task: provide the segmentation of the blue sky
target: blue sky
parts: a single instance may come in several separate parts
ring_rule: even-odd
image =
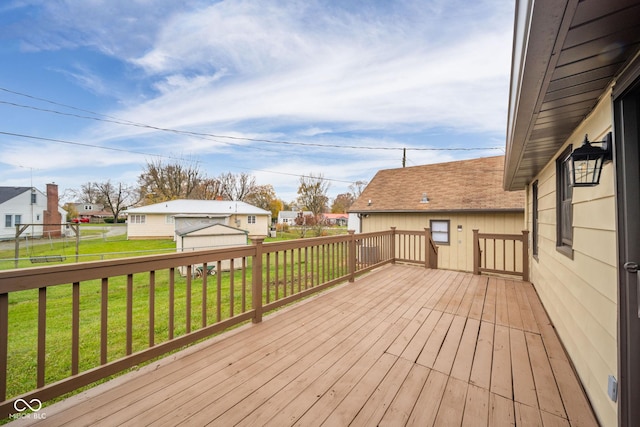
[[[321,174],[330,181],[330,197],[348,191],[349,182],[371,179],[378,170],[401,167],[403,147],[407,149],[407,166],[503,154],[505,136],[513,21],[513,3],[502,0],[342,1],[302,0],[298,1],[112,0],[3,0],[0,9],[0,185],[33,186],[43,189],[47,182],[58,182],[61,192],[95,180],[134,184],[148,160],[195,162],[209,178],[226,172],[254,174],[259,185],[272,184],[280,198],[288,202],[295,198],[300,175]],[[478,148],[482,150],[451,151],[447,148]]]

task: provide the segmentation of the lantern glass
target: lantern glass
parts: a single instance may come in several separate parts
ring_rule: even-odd
[[[610,133],[606,141],[602,141],[604,148],[597,147],[593,147],[586,136],[582,146],[573,151],[568,162],[570,185],[574,187],[588,187],[598,185],[600,178],[604,161],[610,158]]]

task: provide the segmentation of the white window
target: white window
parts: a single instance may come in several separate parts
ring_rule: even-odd
[[[14,218],[14,225],[17,225],[22,224],[21,219],[21,215],[15,215]]]
[[[430,225],[432,238],[435,243],[445,244],[449,244],[449,230],[450,220],[431,220]]]
[[[138,214],[134,214],[130,216],[130,223],[137,224],[144,224],[145,222],[146,216],[144,215]]]
[[[12,225],[12,215],[5,215],[5,227],[11,227]]]
[[[171,215],[166,215],[165,218],[165,223],[168,224],[174,224],[175,222],[175,217]]]
[[[255,224],[256,222],[256,216],[254,215],[249,215],[247,218],[247,223],[250,224]]]

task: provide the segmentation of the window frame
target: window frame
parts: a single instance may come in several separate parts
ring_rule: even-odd
[[[248,215],[247,218],[247,224],[256,224],[256,215]]]
[[[449,245],[451,239],[450,235],[451,231],[450,224],[450,220],[438,219],[431,219],[429,223],[430,227],[431,235],[432,240],[437,244],[445,245]],[[446,241],[438,240],[434,238],[434,223],[446,224]],[[436,233],[444,233],[443,231],[437,230]]]
[[[556,158],[556,250],[569,258],[573,259],[573,208],[572,197],[573,189],[570,185],[568,164],[572,150],[572,145],[570,145]]]

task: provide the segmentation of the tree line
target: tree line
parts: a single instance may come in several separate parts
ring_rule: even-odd
[[[278,198],[272,185],[258,185],[254,176],[246,173],[233,174],[229,172],[223,173],[216,177],[207,177],[196,162],[189,162],[153,160],[148,161],[137,180],[137,185],[130,185],[121,182],[115,183],[110,180],[103,182],[88,182],[75,189],[67,190],[65,198],[71,199],[76,203],[101,204],[117,218],[121,212],[130,207],[147,205],[177,199],[242,201],[271,212],[274,219],[280,210],[304,210],[312,212],[315,218],[326,212],[339,213],[346,213],[367,184],[363,181],[357,181],[350,186],[350,192],[337,195],[330,206],[327,194],[331,184],[321,174],[315,175],[301,176],[296,200],[287,203]],[[67,203],[66,208],[71,216],[76,216],[78,212],[71,212],[72,206]]]

